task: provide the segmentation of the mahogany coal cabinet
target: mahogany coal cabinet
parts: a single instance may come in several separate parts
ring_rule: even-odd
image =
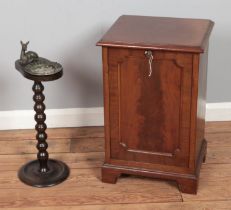
[[[108,183],[116,183],[118,177],[122,174],[130,174],[172,180],[176,181],[182,192],[195,194],[197,191],[200,168],[206,156],[206,141],[204,137],[206,98],[206,86],[208,51],[208,40],[214,24],[212,21],[203,19],[192,19],[138,16],[125,16],[120,17],[96,45],[102,46],[103,66],[104,99],[105,133],[105,162],[102,168],[102,181]]]

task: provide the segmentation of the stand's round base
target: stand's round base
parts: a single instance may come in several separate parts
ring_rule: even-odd
[[[49,171],[44,173],[39,172],[39,164],[38,160],[35,160],[28,163],[21,167],[21,168],[18,173],[18,176],[21,181],[28,185],[36,187],[48,187],[56,185],[64,181],[69,175],[69,170],[68,166],[64,163],[60,161],[49,159],[48,161],[48,165]]]

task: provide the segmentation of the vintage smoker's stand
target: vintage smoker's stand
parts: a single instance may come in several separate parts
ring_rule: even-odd
[[[26,52],[27,46],[29,42],[25,43],[21,42],[22,48],[20,59],[15,62],[15,66],[18,71],[26,78],[34,81],[33,89],[34,93],[33,99],[35,102],[34,109],[36,113],[34,118],[37,123],[35,127],[37,133],[36,138],[38,141],[37,146],[38,152],[37,156],[37,160],[32,161],[22,166],[18,173],[19,179],[26,184],[36,187],[47,187],[55,185],[60,183],[66,179],[69,175],[69,170],[68,166],[64,163],[57,160],[49,159],[49,155],[47,151],[48,145],[46,141],[47,135],[45,131],[47,127],[45,123],[46,117],[45,112],[45,104],[42,102],[46,99],[43,93],[44,87],[41,81],[52,81],[58,79],[62,77],[63,71],[62,66],[59,64],[40,57],[34,52]]]

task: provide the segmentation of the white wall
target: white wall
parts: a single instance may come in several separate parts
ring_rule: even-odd
[[[14,68],[14,61],[19,58],[20,50],[19,40],[30,40],[29,49],[38,52],[39,55],[61,62],[64,67],[64,77],[58,81],[46,83],[46,103],[48,108],[102,107],[102,97],[101,58],[101,48],[94,45],[118,17],[123,14],[158,16],[205,18],[212,19],[216,24],[211,39],[209,61],[208,88],[208,102],[220,102],[231,101],[231,55],[230,51],[231,43],[231,2],[227,0],[220,1],[216,0],[196,0],[192,1],[178,0],[80,0],[0,0],[0,24],[1,28],[0,37],[0,94],[1,100],[0,107],[0,111],[7,110],[19,110],[32,109],[33,104],[31,87],[32,82],[22,77]]]

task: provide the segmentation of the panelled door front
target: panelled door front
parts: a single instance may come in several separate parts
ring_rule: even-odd
[[[132,49],[109,48],[108,53],[108,77],[109,93],[110,147],[110,155],[112,159],[140,162],[155,163],[179,166],[184,167],[188,167],[189,156],[190,126],[190,115],[192,72],[192,54],[186,54],[157,51],[149,51]]]

